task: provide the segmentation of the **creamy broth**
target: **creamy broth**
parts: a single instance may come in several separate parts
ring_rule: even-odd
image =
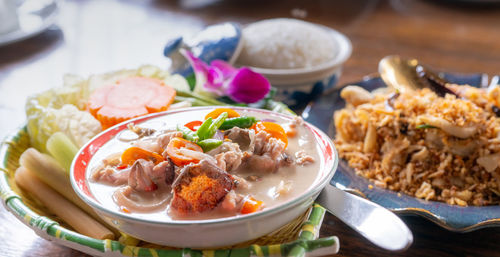
[[[293,137],[288,137],[288,145],[284,152],[295,159],[295,153],[302,150],[314,158],[314,162],[303,165],[296,164],[280,168],[274,172],[264,172],[244,166],[228,173],[244,178],[257,178],[257,181],[247,180],[251,187],[247,189],[239,186],[233,190],[238,194],[251,194],[254,198],[264,202],[264,210],[292,200],[305,192],[318,178],[318,173],[323,158],[317,145],[313,134],[305,126],[296,126],[297,134]],[[90,190],[98,202],[107,207],[114,206],[115,210],[121,211],[113,196],[116,190],[123,186],[114,186],[104,183],[96,182],[91,178],[94,171],[102,166],[102,160],[113,154],[121,153],[134,142],[134,133],[128,130],[124,130],[96,151],[94,158],[90,161],[88,171],[86,175]],[[220,208],[191,215],[179,215],[170,209],[168,202],[171,197],[170,187],[166,186],[152,192],[133,193],[130,198],[139,199],[142,203],[149,202],[148,194],[154,195],[156,199],[164,197],[169,199],[153,210],[143,211],[130,211],[129,215],[150,220],[164,221],[184,219],[194,219],[192,220],[219,218],[236,215]],[[176,113],[152,119],[143,123],[137,124],[141,127],[153,128],[159,130],[172,129],[178,124],[183,124],[195,120],[202,120],[208,111],[194,111],[186,115],[186,113]],[[255,112],[238,111],[243,116],[253,116],[259,119],[271,119],[282,126],[291,122],[278,116],[270,116]],[[279,189],[288,187],[292,188],[287,192],[278,193]],[[151,204],[159,201],[150,201]]]

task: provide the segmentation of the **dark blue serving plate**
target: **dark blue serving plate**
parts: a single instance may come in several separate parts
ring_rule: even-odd
[[[476,206],[462,207],[456,206],[434,201],[427,201],[404,194],[380,188],[373,185],[372,189],[369,188],[370,182],[365,178],[355,175],[354,170],[348,166],[347,162],[341,159],[338,168],[331,182],[331,184],[339,188],[356,193],[393,211],[398,214],[403,214],[420,215],[451,231],[463,232],[467,232],[486,227],[496,226],[500,226],[500,206],[496,206],[474,207]],[[306,107],[302,115],[305,120],[315,125],[333,138],[335,137],[335,129],[332,116],[335,111],[344,108],[345,104],[344,100],[340,96],[340,91],[346,85],[332,89],[327,92]],[[486,74],[472,74],[468,75],[447,73],[443,76],[451,82],[458,84],[468,84],[473,86],[482,87],[487,86],[488,78]],[[352,84],[358,85],[370,91],[382,87],[386,86],[379,76],[368,77],[361,81]]]

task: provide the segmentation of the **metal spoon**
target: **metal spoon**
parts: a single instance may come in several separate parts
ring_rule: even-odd
[[[406,249],[413,243],[413,236],[411,232],[404,222],[395,214],[379,205],[372,202],[339,189],[331,185],[327,185],[322,191],[316,200],[320,204],[325,207],[328,211],[334,215],[374,244],[384,249],[392,251],[401,251]]]
[[[457,94],[446,86],[449,82],[441,78],[428,68],[421,64],[415,59],[405,59],[397,55],[391,55],[383,58],[379,63],[378,71],[381,77],[388,87],[391,87],[401,92],[414,91],[425,87],[429,88],[441,96],[448,94],[452,94],[459,97]]]
[[[391,55],[383,58],[379,63],[379,74],[386,85],[401,92],[410,92],[427,87],[443,98],[447,94],[452,94],[459,98],[465,99],[466,97],[459,94],[447,87],[449,82],[439,76],[428,68],[421,64],[415,59],[405,59],[397,55]],[[487,90],[498,86],[499,78],[498,76],[493,76]],[[500,116],[500,107],[492,104],[492,110],[498,118]]]

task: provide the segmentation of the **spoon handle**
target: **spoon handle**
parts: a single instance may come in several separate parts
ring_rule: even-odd
[[[320,204],[327,209],[327,210],[370,241],[381,248],[392,251],[401,251],[406,249],[413,243],[413,236],[410,230],[398,216],[377,204],[362,198],[345,192],[331,185],[325,187],[316,200]]]

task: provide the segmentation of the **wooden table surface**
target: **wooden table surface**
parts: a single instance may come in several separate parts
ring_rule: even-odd
[[[27,96],[61,84],[63,74],[70,72],[86,76],[90,74],[146,64],[152,64],[167,67],[168,63],[162,56],[162,47],[168,39],[178,35],[194,33],[209,24],[227,21],[246,23],[268,18],[306,15],[302,19],[332,27],[347,35],[353,43],[353,54],[346,64],[340,83],[354,82],[376,71],[378,61],[386,55],[393,54],[415,57],[437,69],[465,73],[484,72],[491,75],[500,73],[500,5],[454,5],[453,2],[395,0],[389,1],[356,0],[352,1],[330,0],[308,1],[288,0],[276,1],[256,0],[252,1],[224,0],[130,1],[80,1],[65,1],[62,7],[57,25],[30,39],[0,48],[0,133],[1,137],[21,126],[25,120],[23,106]],[[403,217],[414,234],[414,243],[406,252],[392,253],[380,249],[368,242],[332,215],[326,215],[321,232],[322,236],[337,235],[341,241],[341,256],[500,256],[500,228],[489,228],[465,234],[449,232],[420,217]],[[40,238],[1,207],[0,210],[0,256],[87,256],[82,253],[52,243]]]

